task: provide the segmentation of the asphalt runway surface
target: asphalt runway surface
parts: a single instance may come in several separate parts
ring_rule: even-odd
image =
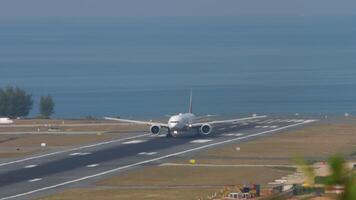
[[[47,153],[9,160],[1,160],[0,165],[0,200],[13,199],[34,199],[52,194],[69,188],[89,186],[91,182],[139,167],[143,167],[147,165],[158,165],[166,161],[180,156],[193,155],[199,151],[227,144],[236,143],[272,134],[305,125],[315,121],[311,119],[266,119],[253,120],[246,123],[226,124],[213,127],[213,132],[211,136],[197,137],[169,138],[142,133],[120,134],[120,138],[113,140],[88,145],[80,146],[59,151]]]

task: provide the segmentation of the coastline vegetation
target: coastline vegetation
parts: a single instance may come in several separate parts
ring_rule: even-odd
[[[31,111],[33,105],[33,101],[32,94],[30,94],[24,90],[18,87],[15,87],[9,86],[5,88],[4,89],[0,88],[0,116],[13,118],[22,117],[28,116],[30,111]]]

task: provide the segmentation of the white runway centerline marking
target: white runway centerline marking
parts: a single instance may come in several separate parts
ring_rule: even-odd
[[[313,122],[318,120],[307,120],[300,123],[289,125],[274,129],[265,131],[244,136],[240,137],[213,143],[204,145],[194,148],[185,150],[155,158],[150,159],[119,167],[111,169],[112,170],[103,171],[99,173],[86,176],[57,184],[45,187],[14,195],[0,198],[0,200],[6,200],[21,197],[39,192],[47,190],[56,188],[70,184],[86,180],[117,172],[121,170],[130,168],[138,166],[145,164],[154,162],[168,158],[181,155],[192,152],[204,149],[215,146],[229,143],[245,139],[263,135],[266,134],[275,132],[294,127]]]
[[[28,165],[23,168],[33,168],[37,166],[38,165]]]
[[[142,135],[132,136],[134,137],[121,138],[119,139],[102,142],[89,145],[78,147],[66,150],[49,153],[36,156],[30,157],[24,159],[16,160],[0,164],[0,167],[12,164],[24,162],[30,160],[46,157],[55,155],[63,153],[67,153],[69,152],[81,150],[83,149],[95,147],[108,144],[119,142],[132,139],[148,136],[151,134],[140,134]]]
[[[130,141],[124,142],[121,144],[136,144],[146,142],[146,140],[132,140]]]
[[[87,165],[86,167],[91,168],[99,166],[99,164],[89,164],[91,165]]]
[[[42,180],[42,178],[34,178],[36,179],[32,179],[27,182],[36,182]]]
[[[214,140],[208,139],[200,139],[196,140],[190,141],[190,143],[198,143],[196,144],[202,143],[206,143]]]
[[[220,128],[217,129],[219,130],[226,130],[226,128],[224,127]]]
[[[138,155],[154,155],[158,153],[156,152],[140,152],[142,153],[138,153]]]
[[[155,134],[148,136],[150,137],[166,137],[166,134],[160,134],[156,135],[158,134],[154,135]]]

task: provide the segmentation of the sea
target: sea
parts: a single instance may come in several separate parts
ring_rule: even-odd
[[[231,115],[268,114],[333,115],[356,114],[356,16],[300,16],[296,17],[191,17],[157,18],[87,19],[0,21],[0,87],[17,86],[25,89],[32,94],[35,103],[29,117],[38,116],[38,102],[41,95],[52,95],[55,102],[55,112],[54,117],[61,118],[101,117],[108,116],[136,118],[157,118],[176,113],[188,111],[190,89],[193,90],[193,109],[196,114]]]

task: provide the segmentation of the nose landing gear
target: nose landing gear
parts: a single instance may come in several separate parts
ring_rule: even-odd
[[[173,136],[171,133],[170,129],[168,129],[168,133],[166,135],[167,138],[172,138]]]

